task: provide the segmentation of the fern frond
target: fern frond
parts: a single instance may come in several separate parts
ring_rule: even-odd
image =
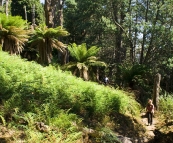
[[[6,126],[6,122],[4,117],[0,115],[0,118],[2,122],[3,126]]]

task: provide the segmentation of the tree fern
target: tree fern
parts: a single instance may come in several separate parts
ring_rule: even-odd
[[[2,41],[2,50],[5,51],[9,52],[11,54],[20,54],[22,51],[26,41],[28,40],[29,36],[28,36],[30,32],[27,29],[26,31],[27,24],[26,26],[26,21],[25,21],[18,16],[10,16],[7,18],[5,14],[0,14],[0,38]]]
[[[70,45],[69,44],[68,49],[69,51],[71,56],[73,57],[74,61],[72,62],[70,62],[63,67],[66,69],[70,69],[74,75],[79,76],[82,78],[85,78],[83,79],[88,80],[88,74],[89,76],[88,69],[94,67],[106,66],[106,63],[102,62],[103,61],[98,61],[98,57],[97,59],[96,55],[99,51],[99,48],[95,46],[93,46],[88,49],[87,50],[87,45],[84,43],[80,45],[77,45],[74,43]],[[91,69],[90,71],[92,71]]]
[[[33,32],[30,40],[31,46],[32,47],[37,49],[39,54],[39,57],[38,62],[42,64],[49,64],[51,62],[52,58],[52,52],[53,48],[57,49],[58,50],[62,53],[65,52],[66,45],[61,42],[56,38],[58,38],[62,36],[68,36],[69,34],[66,30],[60,27],[54,28],[49,28],[45,25],[39,25]]]

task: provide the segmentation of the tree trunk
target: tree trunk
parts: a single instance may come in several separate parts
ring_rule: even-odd
[[[155,76],[154,83],[153,96],[153,102],[156,110],[158,110],[158,106],[159,102],[158,104],[159,100],[160,84],[161,76],[158,72]]]
[[[27,21],[27,15],[26,6],[24,6],[25,17],[26,23]]]
[[[45,12],[46,24],[49,28],[54,27],[54,26],[53,17],[54,19],[53,12],[53,8],[51,4],[52,4],[52,0],[45,0],[45,4],[44,8]]]
[[[152,55],[153,57],[153,51],[152,51],[155,47],[153,42],[155,38],[157,35],[155,35],[156,31],[155,29],[157,29],[155,27],[157,26],[157,22],[160,17],[159,16],[160,8],[158,5],[157,10],[155,18],[153,15],[153,20],[154,18],[152,25],[153,28],[151,32],[150,42],[147,50],[146,55],[144,59],[144,63],[147,63],[145,62],[149,61],[149,58],[150,60]]]
[[[143,64],[144,60],[144,51],[145,47],[146,35],[146,29],[144,29],[143,36],[142,44],[140,56],[140,64]],[[145,19],[146,24],[148,21],[148,17],[149,5],[149,1],[147,0],[146,5]]]
[[[0,0],[0,7],[4,6],[3,5],[3,0]]]
[[[64,0],[45,0],[45,8],[44,6],[45,12],[46,24],[49,28],[51,27],[62,26],[63,28],[63,10]]]
[[[35,29],[36,24],[35,23],[35,3],[32,7],[32,24]]]
[[[6,0],[6,6],[5,11],[7,17],[8,15],[8,10],[9,0]]]
[[[57,9],[58,7],[58,12],[56,16],[58,21],[57,25],[63,27],[63,10],[64,0],[58,0],[58,4]]]

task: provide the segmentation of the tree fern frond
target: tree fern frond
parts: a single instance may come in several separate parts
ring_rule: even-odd
[[[100,67],[107,67],[106,63],[99,61],[92,61],[88,64],[91,66]]]
[[[72,44],[68,46],[68,51],[69,49],[70,54],[74,59],[79,61],[78,55],[77,54],[75,50],[77,46],[74,42],[73,44]]]
[[[87,60],[95,60],[95,62],[98,58],[94,56],[89,57]]]
[[[94,46],[93,46],[89,48],[86,55],[87,57],[94,56],[98,53],[100,49],[98,47]]]
[[[3,125],[6,126],[6,122],[4,117],[0,115],[0,118]]]

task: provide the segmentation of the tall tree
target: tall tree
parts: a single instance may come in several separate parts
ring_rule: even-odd
[[[63,9],[65,0],[45,0],[45,5],[44,7],[45,11],[46,25],[49,27],[55,27],[59,26],[63,27]]]
[[[45,0],[44,11],[45,9],[45,13],[46,25],[49,27],[47,28],[54,27],[53,18],[53,13],[52,9],[53,11],[52,2],[51,4],[52,0]]]
[[[0,6],[4,5],[3,4],[3,0],[0,0]]]
[[[9,13],[8,6],[9,8],[9,0],[5,0],[7,1],[5,2],[6,4],[6,6],[5,11],[7,17]]]
[[[32,23],[33,21],[33,8],[35,5],[34,13],[35,11],[35,24],[38,25],[41,23],[44,23],[44,10],[42,4],[41,5],[40,0],[12,0],[11,7],[11,14],[14,16],[18,15],[20,16],[24,19],[26,19],[26,13],[27,15],[27,19],[29,23]],[[25,14],[25,10],[26,8],[26,12]]]
[[[100,57],[109,64],[109,71],[110,77],[120,73],[118,70],[119,65],[125,63],[132,63],[134,64],[139,63],[151,67],[152,71],[154,72],[153,75],[158,71],[166,72],[168,76],[168,74],[172,73],[172,68],[168,71],[163,68],[164,67],[163,62],[165,63],[169,58],[171,60],[173,55],[172,50],[172,21],[173,12],[170,10],[173,5],[173,0],[162,0],[164,1],[153,0],[106,0],[108,1],[102,0],[93,1],[89,0],[66,0],[64,10],[64,25],[71,34],[68,40],[72,43],[74,42],[78,44],[85,43],[89,45],[96,45],[101,47]],[[118,74],[115,78],[118,80]]]

